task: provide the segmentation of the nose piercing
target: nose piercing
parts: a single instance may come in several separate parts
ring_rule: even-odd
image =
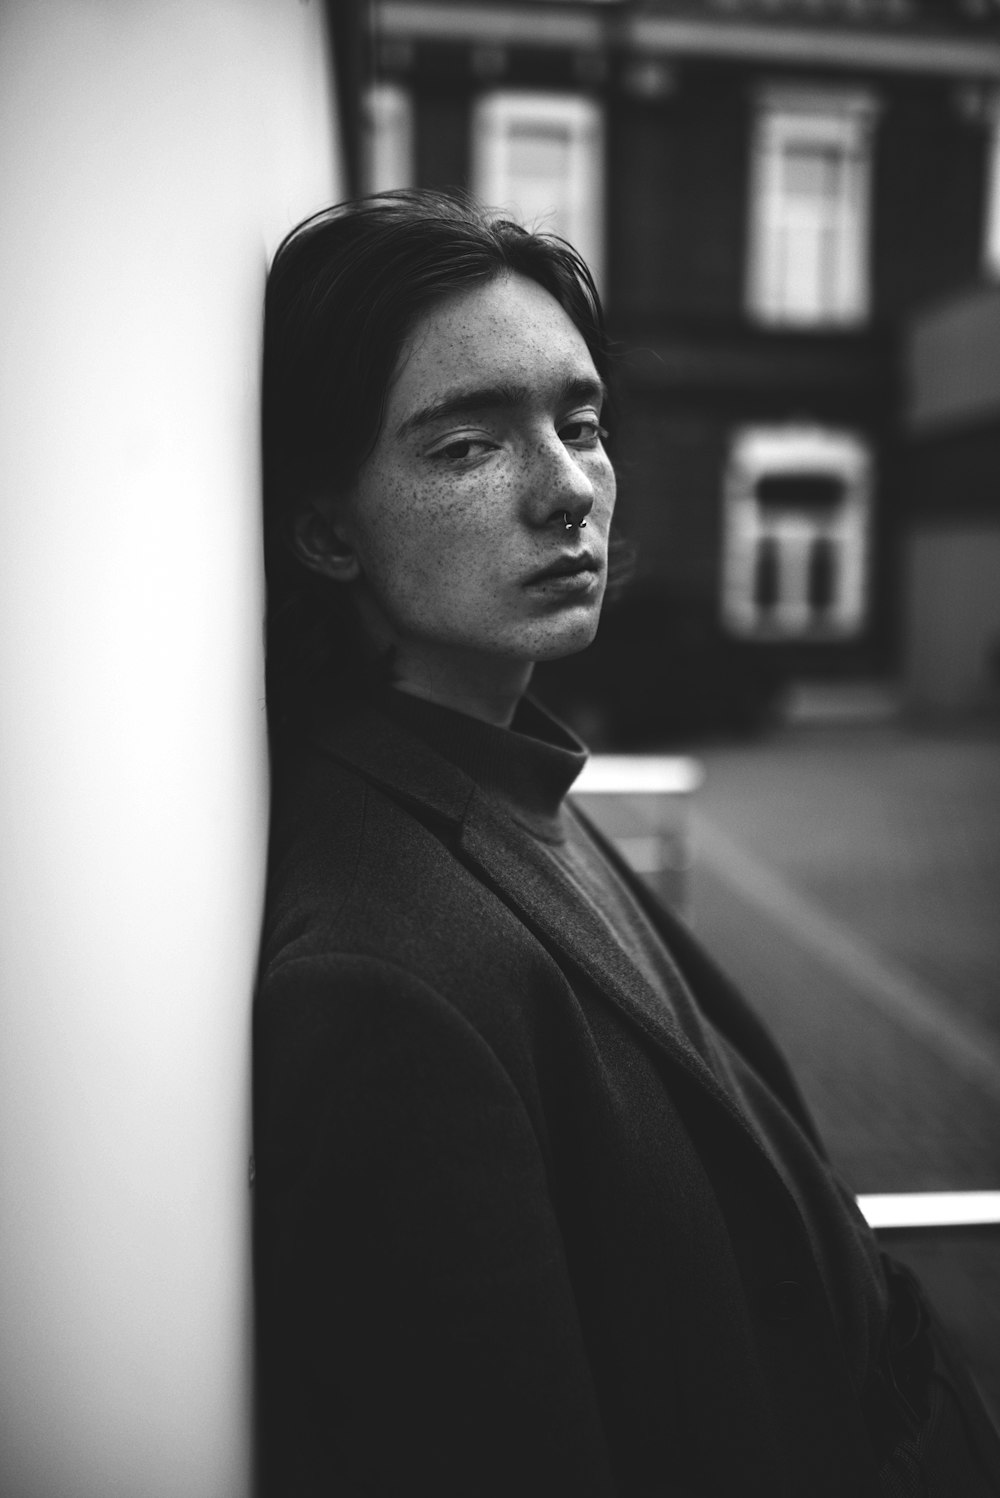
[[[564,530],[569,531],[575,528],[582,530],[587,524],[586,518],[582,518],[579,522],[573,522],[568,511],[564,510],[562,513],[562,517],[564,524]]]

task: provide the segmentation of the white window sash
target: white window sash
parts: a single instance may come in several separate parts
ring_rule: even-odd
[[[989,139],[987,145],[987,163],[986,208],[984,224],[983,257],[984,270],[992,276],[1000,277],[1000,91],[993,95],[988,112]]]
[[[870,524],[871,460],[867,445],[852,433],[795,425],[775,428],[747,428],[735,434],[724,490],[724,536],[722,616],[728,629],[739,636],[767,639],[834,639],[855,636],[865,623],[868,537]],[[829,514],[767,509],[759,504],[757,487],[762,478],[799,472],[825,473],[840,483],[842,498]],[[833,554],[834,584],[831,602],[822,612],[815,610],[809,600],[809,562],[816,544],[830,545]],[[762,546],[773,548],[777,594],[773,608],[761,608],[756,599],[757,572]]]
[[[765,322],[807,325],[861,322],[869,312],[869,261],[871,162],[870,142],[874,103],[868,95],[855,92],[774,89],[764,91],[760,100],[751,167],[747,294],[748,310]],[[793,152],[811,149],[829,154],[837,169],[827,197],[819,194],[812,200],[789,191],[787,177]]]
[[[364,103],[364,138],[363,171],[365,191],[373,192],[412,187],[415,181],[413,111],[411,97],[408,91],[395,84],[377,83],[367,90]]]
[[[559,234],[570,242],[584,258],[599,286],[603,277],[604,139],[603,112],[597,103],[581,96],[517,91],[496,91],[479,97],[473,112],[473,189],[485,204],[506,210],[529,227]],[[565,171],[545,177],[544,172],[532,180],[518,176],[513,154],[518,135],[529,140],[533,132],[543,143],[546,136],[561,138],[565,144]]]

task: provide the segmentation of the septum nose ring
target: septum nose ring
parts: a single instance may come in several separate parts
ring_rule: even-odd
[[[564,530],[569,531],[575,528],[581,530],[586,527],[587,523],[586,517],[576,522],[572,520],[568,511],[564,510],[562,513],[562,517],[564,524]]]

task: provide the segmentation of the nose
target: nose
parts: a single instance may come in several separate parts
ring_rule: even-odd
[[[530,505],[533,520],[538,524],[545,525],[555,522],[573,527],[580,526],[594,507],[596,496],[594,482],[576,453],[565,444],[555,431],[536,443],[529,479]]]

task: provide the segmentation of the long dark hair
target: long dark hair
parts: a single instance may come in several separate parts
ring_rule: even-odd
[[[514,272],[538,282],[557,300],[584,338],[598,373],[610,385],[610,355],[599,296],[586,264],[569,244],[555,236],[534,233],[462,196],[428,191],[396,191],[348,202],[315,214],[288,235],[274,256],[266,290],[263,375],[263,431],[265,562],[267,583],[267,699],[272,737],[305,725],[319,701],[365,689],[380,667],[369,655],[345,587],[312,570],[296,555],[292,542],[296,520],[318,495],[348,493],[379,435],[389,386],[401,353],[417,321],[448,296]]]

